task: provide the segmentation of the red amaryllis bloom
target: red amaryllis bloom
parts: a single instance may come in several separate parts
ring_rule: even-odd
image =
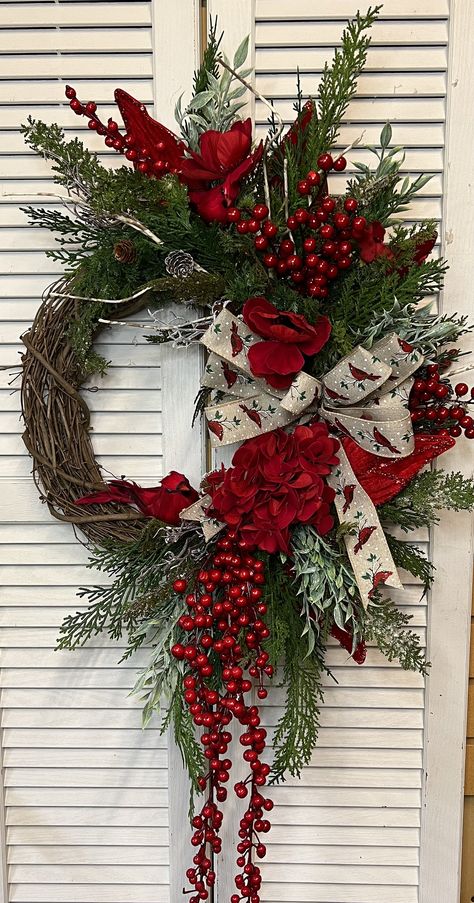
[[[263,153],[263,142],[251,153],[252,137],[252,127],[250,118],[244,121],[234,123],[228,131],[222,133],[214,130],[209,130],[201,135],[199,141],[200,153],[190,151],[190,157],[183,161],[181,168],[181,177],[188,187],[190,200],[201,217],[207,221],[225,222],[227,208],[233,204],[238,195],[240,182],[258,165]]]
[[[162,481],[159,487],[142,488],[135,483],[123,480],[112,480],[104,491],[80,498],[74,504],[81,505],[115,503],[132,505],[138,508],[145,516],[155,518],[169,525],[178,526],[181,522],[179,515],[182,510],[191,505],[199,498],[199,494],[189,483],[188,479],[182,474],[172,470]]]
[[[331,333],[331,324],[327,317],[321,315],[314,325],[308,323],[303,315],[290,312],[282,312],[263,297],[257,297],[246,300],[243,310],[243,319],[251,330],[267,340],[252,345],[248,353],[249,364],[253,375],[264,379],[274,388],[288,388],[296,374],[301,370],[305,362],[305,357],[318,353],[328,340]]]
[[[327,426],[323,421],[306,426],[298,426],[291,434],[280,429],[244,442],[234,455],[231,468],[212,473],[208,478],[207,488],[212,498],[211,514],[225,522],[253,547],[257,547],[271,553],[279,551],[289,552],[290,528],[299,523],[312,524],[319,533],[325,534],[332,528],[334,520],[330,509],[335,493],[324,480],[338,460],[336,453],[339,442],[329,435]]]

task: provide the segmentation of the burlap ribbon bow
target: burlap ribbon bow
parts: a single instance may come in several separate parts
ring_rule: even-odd
[[[319,415],[370,453],[389,458],[408,456],[414,449],[414,437],[408,409],[408,398],[412,383],[412,375],[421,365],[423,357],[393,334],[376,343],[370,351],[358,346],[319,381],[303,371],[296,376],[288,390],[277,390],[251,375],[247,354],[249,347],[263,339],[250,331],[243,321],[224,309],[200,340],[210,352],[201,384],[214,390],[214,403],[205,410],[212,445],[217,447],[245,440],[290,424]],[[374,505],[357,480],[342,445],[338,452],[339,464],[327,479],[336,492],[335,504],[341,523],[349,522],[356,528],[344,537],[364,606],[368,604],[379,586],[401,587],[401,583]]]

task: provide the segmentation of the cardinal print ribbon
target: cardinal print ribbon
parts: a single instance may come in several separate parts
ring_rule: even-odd
[[[339,463],[326,478],[328,483],[335,491],[335,505],[340,523],[349,523],[353,529],[343,537],[364,607],[367,607],[381,584],[400,589],[402,585],[374,504],[356,478],[346,453],[341,445],[337,453]]]
[[[407,406],[411,374],[422,364],[422,356],[392,334],[378,342],[370,351],[358,346],[319,381],[303,371],[298,374],[288,390],[275,390],[265,382],[252,376],[247,356],[248,348],[262,339],[250,331],[242,321],[224,309],[200,340],[210,352],[202,382],[203,386],[214,389],[214,403],[205,409],[212,445],[218,447],[242,441],[287,425],[303,416],[309,416],[318,411],[320,416],[352,438],[367,451],[385,457],[406,456],[414,450],[414,438]]]
[[[202,385],[213,390],[214,403],[205,409],[212,445],[217,447],[242,441],[318,414],[367,451],[385,458],[406,457],[414,451],[414,437],[408,409],[408,398],[413,380],[412,375],[421,365],[423,357],[393,333],[376,343],[370,351],[358,345],[319,381],[301,370],[287,391],[272,389],[265,381],[252,377],[247,355],[249,347],[262,339],[250,331],[244,323],[224,308],[201,340],[209,352]],[[327,479],[336,492],[335,503],[340,523],[350,523],[352,528],[345,536],[345,542],[364,606],[368,605],[381,584],[399,588],[401,583],[374,505],[356,478],[342,445],[338,453],[339,463]],[[203,504],[199,519],[208,533]]]

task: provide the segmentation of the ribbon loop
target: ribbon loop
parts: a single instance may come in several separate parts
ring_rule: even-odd
[[[393,333],[385,337],[368,350],[358,345],[319,381],[303,371],[297,374],[288,390],[277,390],[252,375],[248,359],[248,351],[252,344],[263,341],[249,329],[243,321],[224,308],[200,340],[210,352],[201,384],[214,390],[214,403],[204,409],[212,444],[218,447],[243,441],[288,425],[318,415],[372,454],[387,458],[408,456],[414,450],[414,436],[408,408],[408,399],[413,380],[412,375],[422,364],[423,356]],[[355,528],[344,538],[364,606],[367,606],[381,584],[400,588],[401,583],[374,505],[357,480],[342,446],[338,453],[340,463],[326,479],[336,492],[335,503],[340,523],[350,522]],[[206,516],[204,509],[209,502],[202,499],[181,515],[186,519],[200,520],[207,539],[220,527]]]

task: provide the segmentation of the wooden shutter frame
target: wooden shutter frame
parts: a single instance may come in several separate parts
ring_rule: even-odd
[[[426,687],[423,806],[420,881],[420,903],[458,903],[460,894],[463,806],[473,553],[473,521],[471,515],[446,512],[432,534],[433,560],[437,570],[431,595],[428,637],[428,651],[433,663]],[[450,18],[444,200],[442,245],[450,264],[441,301],[444,313],[458,312],[472,317],[472,287],[474,280],[474,266],[471,247],[474,231],[474,191],[466,148],[472,147],[474,139],[474,122],[466,104],[472,92],[474,61],[471,48],[474,37],[474,7],[462,0],[451,0]],[[465,444],[453,450],[445,466],[472,476],[473,463]],[[467,348],[473,341],[468,337],[462,344]]]

